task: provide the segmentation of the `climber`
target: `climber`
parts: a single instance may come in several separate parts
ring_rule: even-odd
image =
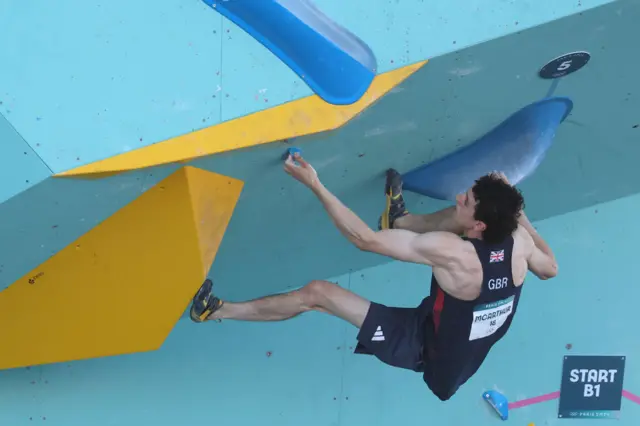
[[[528,269],[541,279],[549,279],[557,275],[557,266],[553,252],[533,228],[523,211],[524,200],[520,192],[508,183],[504,175],[492,173],[478,178],[466,192],[457,196],[456,205],[426,216],[410,214],[405,208],[400,175],[394,170],[388,170],[385,191],[387,203],[379,223],[379,231],[374,231],[334,196],[321,182],[314,168],[297,153],[285,160],[285,171],[313,191],[341,233],[360,250],[381,254],[397,260],[431,266],[432,272],[430,293],[415,307],[406,308],[392,307],[368,300],[336,284],[317,279],[299,289],[244,302],[225,302],[213,294],[211,280],[207,279],[193,299],[190,316],[194,322],[227,319],[250,321],[282,321],[308,311],[318,311],[336,316],[359,328],[355,353],[373,355],[386,364],[422,373],[423,380],[435,395],[443,401],[450,399],[465,382],[479,369],[490,350],[508,331],[517,309],[523,283]]]

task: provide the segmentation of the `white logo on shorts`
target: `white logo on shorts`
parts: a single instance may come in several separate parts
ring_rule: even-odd
[[[384,341],[385,339],[382,330],[381,326],[378,326],[371,340],[374,341]]]

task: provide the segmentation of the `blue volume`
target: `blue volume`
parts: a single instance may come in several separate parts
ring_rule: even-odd
[[[543,160],[555,136],[556,130],[573,109],[573,102],[563,96],[543,99],[526,106],[509,117],[494,129],[472,143],[444,157],[410,171],[403,175],[403,188],[407,190],[441,200],[454,200],[456,195],[469,189],[478,178],[493,171],[502,171],[513,186],[533,173]]]
[[[376,73],[377,64],[375,56],[369,46],[356,36],[327,17],[308,0],[202,0],[208,5],[244,30],[267,48],[304,80],[311,90],[328,103],[339,105],[351,104],[357,101],[366,93]]]

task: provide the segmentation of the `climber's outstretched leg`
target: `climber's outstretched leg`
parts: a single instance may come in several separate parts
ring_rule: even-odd
[[[360,329],[369,309],[370,302],[354,293],[328,281],[316,280],[299,289],[285,293],[270,295],[260,298],[243,302],[233,302],[223,301],[213,295],[211,279],[206,281],[196,295],[191,310],[191,318],[195,321],[230,319],[249,321],[279,321],[289,319],[307,311],[314,310],[334,315],[347,321]]]
[[[268,296],[244,302],[224,302],[212,294],[212,281],[207,279],[194,298],[190,317],[196,322],[227,319],[250,321],[280,321],[292,318],[304,312],[313,310],[330,314],[347,321],[358,328],[356,353],[373,355],[387,364],[416,371],[422,369],[423,327],[425,315],[428,315],[428,299],[424,300],[420,306],[415,308],[391,307],[369,301],[354,293],[328,281],[316,280],[297,290]]]

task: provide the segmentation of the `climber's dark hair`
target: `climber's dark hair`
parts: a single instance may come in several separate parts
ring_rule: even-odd
[[[502,241],[510,235],[517,229],[519,217],[524,206],[524,198],[519,190],[502,180],[498,175],[492,174],[488,174],[476,180],[472,190],[476,202],[474,218],[485,223],[486,227],[482,235],[483,240],[489,243],[498,243]]]

